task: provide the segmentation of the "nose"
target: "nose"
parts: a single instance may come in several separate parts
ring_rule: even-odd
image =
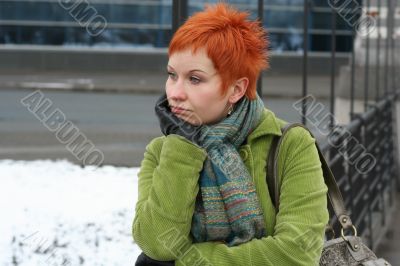
[[[182,79],[178,79],[174,84],[170,84],[169,93],[169,98],[174,101],[174,102],[179,103],[186,100],[187,97],[183,82],[183,80]]]

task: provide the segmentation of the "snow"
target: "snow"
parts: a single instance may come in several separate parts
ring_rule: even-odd
[[[138,168],[132,168],[105,166],[98,168],[91,166],[83,168],[64,160],[56,161],[45,160],[27,161],[0,160],[0,208],[2,212],[0,219],[0,265],[106,265],[134,265],[136,258],[141,252],[139,248],[133,241],[131,234],[131,227],[134,215],[134,210],[137,199],[137,178]]]

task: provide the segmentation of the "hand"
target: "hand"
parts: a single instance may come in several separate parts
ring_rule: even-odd
[[[155,107],[155,111],[157,116],[159,120],[161,130],[164,135],[175,134],[180,135],[195,143],[199,145],[200,141],[200,130],[201,126],[195,126],[180,118],[171,112],[165,92],[157,101]]]
[[[160,261],[154,260],[149,257],[142,252],[138,257],[136,262],[135,265],[136,266],[171,266],[175,265],[175,262],[173,261]]]

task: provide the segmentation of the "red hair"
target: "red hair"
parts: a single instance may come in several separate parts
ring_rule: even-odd
[[[268,54],[267,49],[269,44],[266,32],[259,21],[252,21],[248,20],[249,12],[240,12],[232,7],[224,3],[219,3],[211,6],[207,5],[205,11],[198,12],[191,16],[187,20],[175,33],[170,43],[168,51],[169,56],[176,52],[191,48],[193,53],[196,53],[197,49],[204,47],[208,56],[212,61],[216,70],[221,77],[222,81],[221,95],[225,95],[230,85],[238,78],[246,77],[250,80],[245,95],[248,99],[252,100],[256,98],[256,85],[258,77],[261,71],[268,68]]]

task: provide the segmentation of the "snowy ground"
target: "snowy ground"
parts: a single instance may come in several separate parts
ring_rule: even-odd
[[[46,160],[29,162],[23,161],[0,160],[0,209],[2,213],[0,223],[0,265],[22,265],[26,266],[47,265],[133,265],[140,251],[133,241],[131,235],[131,226],[134,214],[134,208],[137,198],[137,176],[138,168],[122,168],[107,166],[99,168],[91,167],[82,168],[65,161],[50,161]]]

